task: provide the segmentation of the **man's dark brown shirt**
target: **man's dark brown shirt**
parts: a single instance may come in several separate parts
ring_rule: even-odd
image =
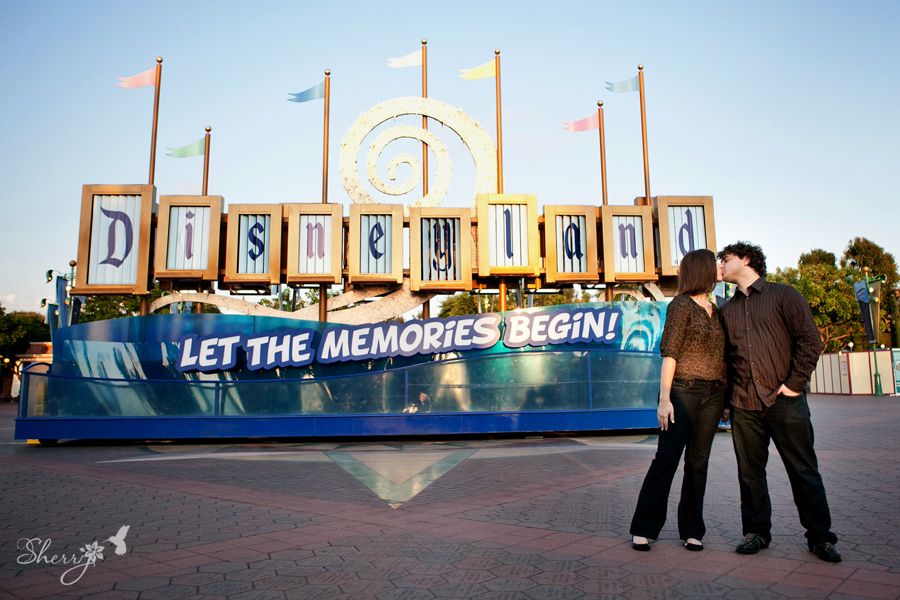
[[[817,363],[822,347],[819,334],[808,305],[801,295],[791,286],[769,282],[762,276],[749,286],[746,294],[738,290],[720,311],[726,334],[726,361],[728,369],[732,405],[747,410],[760,410],[775,403],[779,387],[783,384],[795,392],[804,392]]]

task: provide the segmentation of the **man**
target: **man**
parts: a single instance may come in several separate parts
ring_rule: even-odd
[[[770,545],[771,537],[771,506],[766,477],[769,441],[773,440],[785,466],[810,551],[824,561],[839,562],[841,557],[835,546],[837,538],[831,531],[830,514],[813,444],[813,432],[805,390],[823,347],[808,304],[793,287],[766,281],[765,256],[760,248],[743,241],[725,247],[718,254],[724,281],[736,284],[738,289],[720,311],[726,334],[726,360],[731,388],[733,442],[737,459],[741,498],[743,539],[735,550],[742,554],[754,554]]]

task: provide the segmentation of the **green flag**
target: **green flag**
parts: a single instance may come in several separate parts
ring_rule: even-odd
[[[205,136],[195,142],[179,148],[168,148],[167,156],[178,158],[181,158],[197,156],[203,156],[205,153]]]

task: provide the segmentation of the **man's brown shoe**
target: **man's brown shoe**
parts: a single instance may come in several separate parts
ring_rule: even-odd
[[[833,544],[829,542],[816,544],[810,547],[810,551],[814,553],[816,557],[824,561],[834,563],[841,562],[842,558],[839,552]]]
[[[744,537],[741,543],[738,544],[735,551],[740,554],[756,554],[762,549],[768,548],[769,544],[762,536],[754,533],[747,533]]]

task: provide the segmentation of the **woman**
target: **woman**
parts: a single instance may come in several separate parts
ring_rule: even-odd
[[[686,253],[679,264],[678,294],[669,304],[660,350],[663,359],[661,372],[657,415],[660,431],[657,451],[643,483],[630,529],[633,549],[640,551],[650,551],[650,540],[657,538],[665,522],[669,491],[683,451],[685,451],[684,474],[678,511],[678,529],[686,549],[700,552],[705,531],[703,507],[709,457],[713,438],[724,409],[724,335],[717,311],[709,298],[719,275],[714,252],[704,249]]]

